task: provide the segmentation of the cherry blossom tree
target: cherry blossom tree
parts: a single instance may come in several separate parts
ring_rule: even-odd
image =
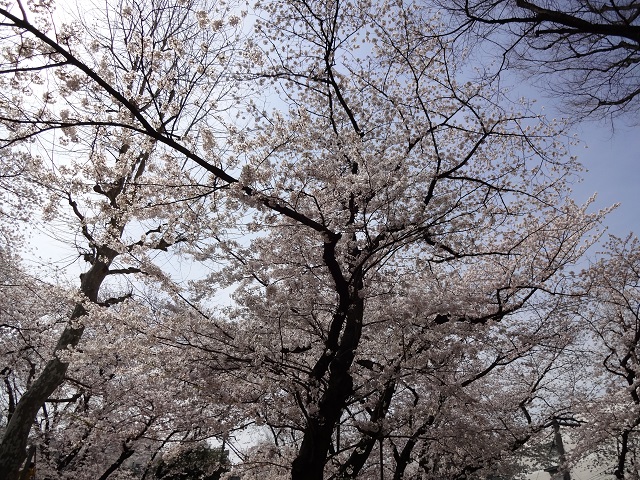
[[[575,338],[573,281],[565,270],[579,260],[602,216],[572,202],[569,189],[581,166],[564,151],[562,128],[525,109],[503,109],[501,94],[490,84],[462,81],[449,44],[435,34],[438,20],[419,2],[287,0],[256,5],[254,28],[237,57],[243,14],[225,3],[123,2],[87,15],[83,24],[56,24],[49,4],[8,2],[1,6],[3,49],[0,147],[39,165],[26,173],[45,192],[44,221],[64,228],[88,265],[62,331],[33,379],[16,400],[0,446],[0,467],[14,479],[24,460],[34,418],[49,418],[42,442],[51,476],[74,477],[89,464],[89,477],[108,478],[137,452],[153,457],[173,439],[195,442],[212,435],[227,440],[236,428],[261,433],[236,468],[244,478],[469,478],[508,468],[508,458],[569,408],[556,386],[570,368],[563,353]],[[168,250],[213,272],[182,289],[162,263]],[[220,287],[233,289],[231,305],[215,309],[211,300]],[[145,303],[141,285],[160,293]],[[48,402],[61,406],[49,416],[42,408]]]
[[[107,478],[112,475],[128,473],[140,477],[153,478],[159,462],[171,445],[180,444],[186,449],[204,439],[224,435],[230,427],[243,421],[238,409],[232,409],[217,397],[228,378],[221,376],[211,379],[195,377],[192,373],[194,358],[170,343],[171,330],[167,324],[186,323],[188,315],[174,306],[154,300],[154,306],[145,308],[141,301],[120,304],[107,310],[95,309],[87,315],[81,351],[76,350],[66,356],[69,366],[65,383],[46,403],[46,411],[39,414],[39,428],[33,441],[38,447],[37,473],[52,478]],[[181,318],[174,320],[168,318],[178,312]]]
[[[165,302],[161,313],[158,308],[161,302],[155,299],[147,309],[141,302],[116,305],[107,310],[95,306],[83,320],[85,331],[81,350],[75,350],[64,359],[69,363],[64,384],[46,400],[38,413],[29,451],[39,476],[51,478],[106,478],[119,469],[129,467],[131,458],[150,476],[165,445],[179,442],[187,445],[228,428],[224,421],[234,425],[240,421],[231,409],[216,410],[222,403],[206,390],[220,388],[215,382],[192,377],[187,357],[168,344],[170,332],[165,325],[170,322],[167,312],[180,313],[183,324],[185,313]],[[3,383],[2,408],[10,421],[16,405],[54,350],[56,339],[64,328],[69,310],[73,303],[63,290],[30,277],[11,255],[2,254],[3,279],[2,332]]]
[[[88,264],[66,324],[50,349],[25,380],[18,399],[15,395],[0,447],[0,469],[14,479],[25,457],[29,433],[39,410],[46,418],[45,402],[66,403],[64,416],[51,418],[45,432],[67,430],[68,418],[82,418],[78,409],[90,411],[95,416],[100,409],[112,416],[119,408],[123,416],[141,405],[118,405],[117,382],[139,382],[142,389],[149,385],[138,381],[149,372],[121,377],[105,384],[110,393],[98,392],[103,384],[80,375],[69,380],[71,353],[78,349],[82,338],[90,330],[104,342],[105,329],[114,329],[114,319],[100,328],[89,320],[95,314],[101,320],[110,316],[103,312],[132,297],[134,292],[126,276],[144,275],[168,289],[171,282],[154,263],[155,254],[198,234],[193,219],[214,202],[215,182],[202,185],[200,173],[181,168],[179,160],[149,135],[139,135],[126,108],[134,108],[147,125],[174,143],[177,137],[191,137],[190,145],[214,156],[216,114],[227,108],[221,101],[231,92],[222,73],[233,50],[233,25],[210,23],[210,17],[222,22],[229,10],[211,4],[192,2],[173,8],[164,2],[121,3],[117,15],[108,9],[103,16],[84,20],[98,22],[92,29],[80,24],[51,24],[52,6],[39,3],[30,5],[28,10],[19,2],[1,9],[7,31],[11,33],[3,49],[2,145],[12,158],[25,158],[26,169],[20,172],[30,186],[41,186],[43,218],[62,241],[77,246],[79,257]],[[125,435],[122,454],[112,466],[117,467],[134,451],[129,443],[140,438],[165,413],[147,405],[146,412]],[[74,442],[81,446],[95,430],[95,417]],[[57,459],[57,470],[64,470],[80,451]],[[90,396],[99,404],[94,409],[86,406]],[[109,364],[109,354],[103,351],[102,359]],[[110,406],[109,395],[115,398],[116,406]],[[104,464],[93,459],[97,468]]]
[[[61,320],[65,318],[67,307],[64,291],[59,291],[54,287],[43,282],[26,273],[20,263],[19,258],[5,247],[1,252],[2,284],[1,328],[3,333],[2,340],[3,409],[8,418],[12,416],[23,389],[32,382],[41,364],[41,359],[48,357],[53,348],[52,341],[59,335]]]
[[[558,132],[534,116],[498,109],[496,92],[486,85],[455,82],[456,66],[449,61],[447,44],[422,33],[431,20],[419,5],[296,1],[266,4],[257,27],[268,46],[253,73],[258,80],[272,80],[288,106],[270,113],[256,107],[257,134],[237,139],[247,159],[236,192],[253,207],[260,207],[248,229],[257,235],[226,270],[226,282],[239,282],[237,321],[244,329],[238,351],[244,351],[248,370],[237,397],[256,403],[255,418],[271,430],[272,439],[257,446],[241,472],[244,478],[291,475],[294,479],[377,478],[383,475],[422,478],[463,478],[496,462],[505,451],[516,450],[565,406],[559,401],[538,402],[558,366],[552,361],[567,343],[561,304],[552,297],[566,288],[563,269],[581,256],[583,236],[598,219],[568,199],[568,183],[577,167],[556,142]],[[282,216],[247,197],[245,185],[274,199],[268,204],[297,213]],[[545,343],[556,336],[564,340]]]
[[[638,352],[640,337],[639,311],[640,245],[636,237],[630,236],[624,239],[612,237],[606,245],[606,254],[583,273],[589,300],[581,310],[581,316],[589,328],[588,340],[585,344],[583,358],[592,358],[591,381],[585,384],[578,411],[585,422],[575,434],[577,446],[574,456],[578,460],[582,458],[595,458],[618,479],[637,478],[639,473],[638,460],[640,413]]]

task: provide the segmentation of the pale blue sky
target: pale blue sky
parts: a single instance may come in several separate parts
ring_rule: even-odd
[[[605,224],[608,228],[606,233],[625,238],[631,231],[640,237],[640,118],[636,112],[623,114],[613,119],[603,119],[596,114],[571,126],[569,133],[578,137],[579,145],[570,147],[570,155],[575,155],[587,170],[582,173],[583,181],[573,187],[575,201],[581,204],[597,192],[597,200],[590,210],[606,208],[620,202],[619,207],[608,215]],[[549,118],[565,118],[568,113],[559,113],[568,98],[553,96],[539,86],[545,84],[548,79],[528,76],[526,71],[514,69],[504,71],[500,82],[502,87],[509,91],[509,98],[514,99],[521,97],[535,101],[531,107],[533,111],[543,113]]]
[[[576,133],[588,148],[582,146],[574,147],[573,152],[588,170],[584,175],[584,182],[574,188],[576,200],[584,201],[594,192],[598,193],[596,206],[602,208],[620,202],[621,204],[616,210],[610,213],[606,222],[609,228],[608,232],[618,236],[625,236],[630,230],[640,235],[640,126],[626,126],[622,117],[612,125],[593,121],[576,126]]]

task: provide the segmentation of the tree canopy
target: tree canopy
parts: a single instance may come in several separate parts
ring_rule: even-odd
[[[571,185],[579,179],[580,163],[567,153],[565,125],[506,102],[492,81],[469,82],[431,6],[417,2],[296,0],[259,2],[251,7],[207,0],[123,1],[89,8],[73,20],[63,20],[50,2],[4,2],[1,6],[0,126],[2,214],[0,227],[7,244],[0,249],[3,410],[0,468],[12,480],[34,465],[41,478],[150,478],[164,471],[168,452],[198,452],[213,441],[233,449],[232,476],[261,479],[461,479],[516,474],[520,452],[544,441],[561,418],[572,418],[585,439],[560,467],[623,443],[622,453],[604,458],[619,479],[634,474],[638,400],[633,319],[637,317],[635,256],[636,240],[612,240],[609,255],[580,274],[586,249],[598,238],[604,212],[591,212],[571,199]],[[75,253],[68,270],[82,266],[77,282],[67,279],[50,265],[30,267],[21,259],[23,236],[35,224]],[[587,439],[607,414],[608,434],[598,447]],[[616,415],[628,405],[635,413],[623,418]],[[220,474],[202,466],[193,475]],[[598,390],[592,376],[611,386]]]

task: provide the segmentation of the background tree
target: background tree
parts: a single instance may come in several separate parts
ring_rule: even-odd
[[[138,273],[168,286],[170,282],[155,265],[152,252],[163,251],[190,236],[197,237],[197,224],[188,218],[198,215],[202,197],[216,190],[215,183],[202,187],[189,169],[182,169],[171,150],[164,150],[151,135],[138,135],[139,122],[170,141],[181,136],[189,139],[190,146],[213,155],[216,148],[213,128],[227,104],[219,103],[230,91],[222,72],[233,51],[233,25],[224,22],[229,7],[219,8],[213,4],[189,2],[177,6],[161,2],[118,3],[116,17],[110,9],[82,23],[52,25],[52,6],[37,3],[25,8],[19,1],[1,10],[8,33],[3,53],[2,144],[9,157],[30,159],[24,164],[32,168],[19,172],[32,186],[41,186],[44,219],[57,228],[63,242],[78,246],[78,254],[87,264],[68,322],[30,380],[25,381],[5,427],[0,448],[0,470],[14,479],[25,456],[29,432],[40,409],[46,417],[45,404],[69,377],[69,357],[87,331],[89,311],[104,320],[109,314],[99,312],[132,297],[132,285],[106,280]],[[76,377],[68,410],[87,409],[86,402],[92,395],[82,378]],[[119,466],[133,450],[127,443],[139,438],[160,414],[153,412],[127,437]],[[108,398],[102,393],[92,397],[99,407],[93,414],[105,407]],[[60,475],[77,453],[57,460]],[[56,419],[58,433],[65,428],[65,420]],[[76,439],[80,446],[86,439],[90,428]],[[134,381],[136,375],[109,382]],[[25,201],[38,202],[37,198],[24,196]],[[92,334],[105,334],[96,326]],[[91,29],[85,26],[90,22],[97,22]]]
[[[626,114],[627,119],[634,123],[640,95],[639,52],[640,46],[640,5],[634,0],[593,1],[589,0],[549,1],[505,0],[456,0],[457,1],[436,4],[452,14],[453,19],[449,33],[458,37],[464,32],[473,32],[473,37],[485,40],[502,54],[500,69],[514,64],[542,77],[541,83],[563,99],[568,110],[582,118],[586,115],[604,116]]]
[[[574,458],[596,458],[605,469],[619,479],[637,478],[640,471],[638,464],[639,447],[640,403],[639,383],[640,367],[638,361],[638,354],[640,346],[640,244],[635,236],[623,238],[612,237],[606,245],[605,255],[583,274],[589,301],[581,307],[581,317],[588,326],[588,339],[582,351],[593,359],[592,376],[595,380],[584,384],[582,389],[587,391],[578,404],[578,412],[586,421],[582,428],[571,434],[578,437]]]
[[[6,243],[0,254],[2,301],[0,308],[2,337],[1,342],[3,387],[2,408],[6,423],[14,413],[17,403],[23,392],[32,382],[42,364],[42,359],[49,356],[54,347],[52,340],[58,336],[69,306],[64,291],[33,277],[26,272],[19,258],[9,250]]]

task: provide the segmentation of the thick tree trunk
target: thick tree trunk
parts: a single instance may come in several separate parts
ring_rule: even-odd
[[[353,352],[345,354],[338,366],[332,362],[333,367],[330,376],[329,385],[322,400],[320,401],[318,414],[310,417],[306,427],[301,448],[292,465],[292,480],[322,480],[324,468],[334,428],[343,410],[346,400],[353,393],[353,381],[348,371],[353,359]]]
[[[5,430],[0,448],[0,472],[5,472],[6,480],[17,480],[20,468],[26,457],[27,442],[30,430],[37,413],[45,401],[55,390],[61,384],[67,369],[68,365],[55,358],[48,362],[40,375],[26,392],[22,396]]]
[[[334,429],[344,411],[348,399],[353,393],[353,380],[349,371],[354,359],[354,353],[360,341],[364,308],[364,303],[356,288],[351,295],[347,312],[345,328],[337,350],[328,367],[328,383],[327,388],[318,405],[318,412],[309,418],[304,434],[302,444],[297,456],[292,465],[291,476],[292,480],[322,480]],[[356,282],[357,287],[361,287],[361,282]]]
[[[84,327],[73,327],[74,321],[85,315],[86,311],[82,305],[78,304],[71,315],[69,324],[62,333],[55,349],[54,356],[46,365],[38,377],[20,398],[4,432],[0,446],[0,471],[4,475],[1,480],[18,480],[21,466],[26,458],[29,433],[39,410],[45,402],[63,382],[69,365],[57,357],[56,353],[67,348],[77,346],[84,331]],[[89,271],[81,276],[81,292],[91,301],[96,302],[99,289],[107,274],[109,266],[117,254],[109,249],[100,253],[104,256],[102,261],[96,261],[92,266]]]

